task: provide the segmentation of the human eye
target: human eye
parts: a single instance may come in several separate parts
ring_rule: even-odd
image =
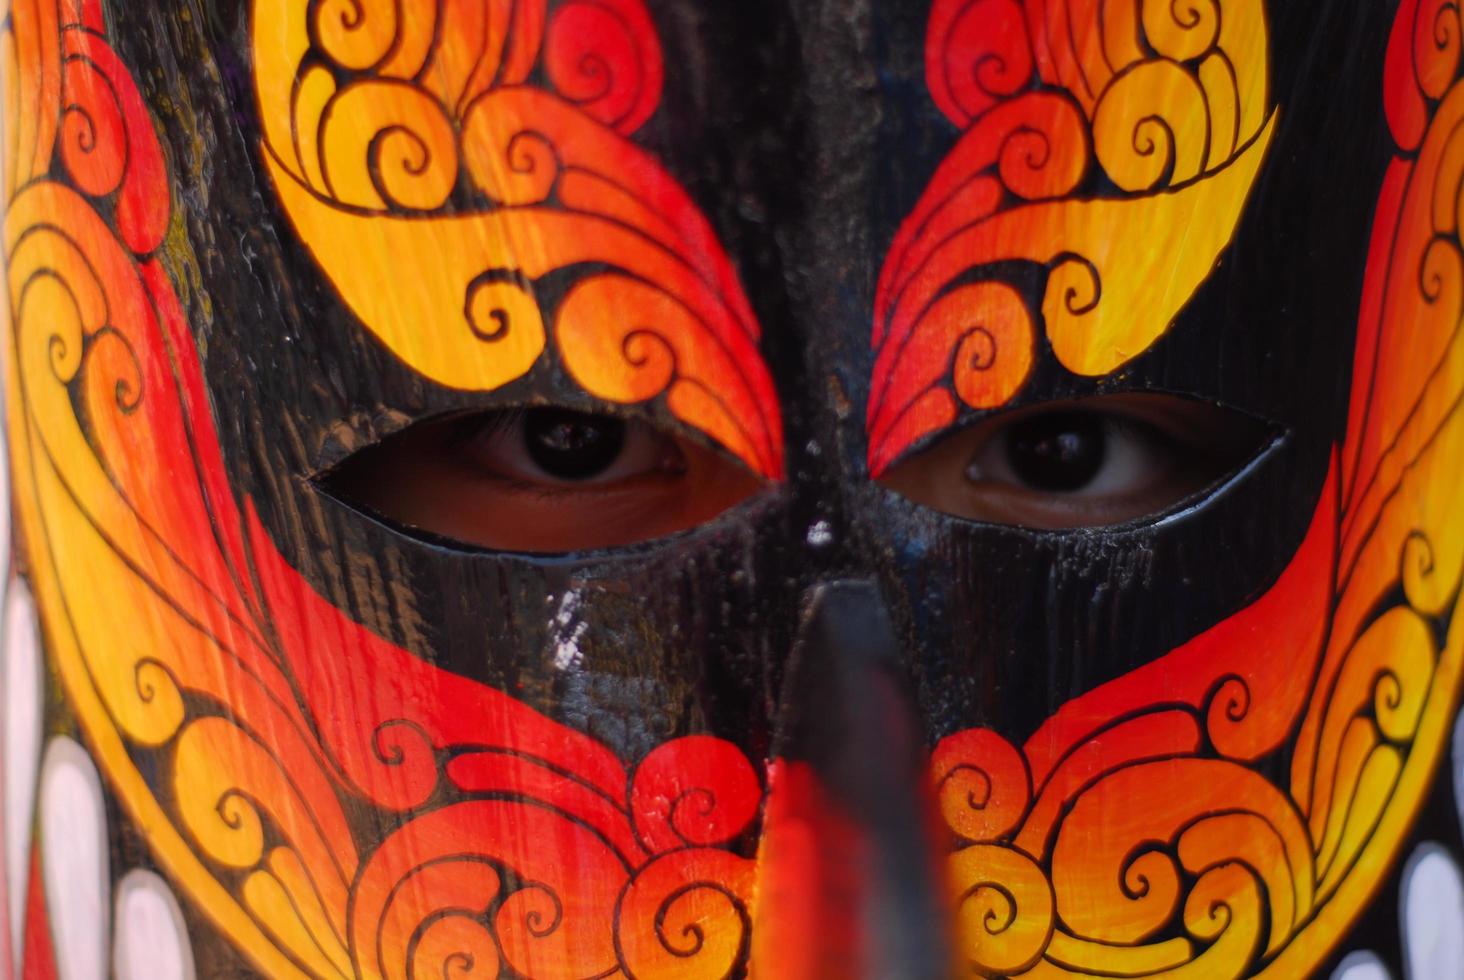
[[[730,456],[638,418],[550,406],[493,410],[421,422],[351,456],[317,480],[321,487],[336,498],[404,526],[463,543],[500,550],[533,553],[560,553],[614,547],[650,540],[702,524],[762,489],[762,481]]]
[[[1117,525],[1160,516],[1232,475],[1268,442],[1269,427],[1255,418],[1192,399],[1148,393],[1105,395],[1028,407],[988,418],[944,438],[893,467],[880,482],[917,503],[966,519],[1049,530]]]

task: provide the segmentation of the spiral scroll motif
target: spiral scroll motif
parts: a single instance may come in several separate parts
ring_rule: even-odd
[[[878,284],[873,339],[877,354],[868,413],[870,469],[877,475],[911,446],[954,422],[959,412],[1003,405],[1023,389],[1035,354],[1039,324],[1056,359],[1072,373],[1106,375],[1142,353],[1165,333],[1229,241],[1270,140],[1273,117],[1268,89],[1267,25],[1261,0],[1101,0],[1094,2],[1019,0],[937,0],[929,17],[925,73],[932,99],[962,134],[891,244]],[[952,355],[971,341],[964,325],[990,318],[1003,319],[1012,329],[986,336],[978,381],[970,357]],[[1038,295],[970,286],[1008,285],[988,267],[1026,265],[1046,280]],[[1090,197],[1078,187],[1112,188]]]
[[[935,775],[944,820],[957,842],[950,866],[967,962],[986,976],[1307,976],[1330,954],[1392,860],[1432,777],[1461,683],[1464,647],[1458,616],[1464,573],[1464,535],[1451,492],[1464,468],[1464,251],[1458,203],[1464,193],[1464,91],[1456,7],[1419,1],[1401,5],[1390,43],[1385,100],[1399,149],[1380,197],[1359,322],[1349,424],[1304,542],[1277,583],[1253,605],[1156,661],[1066,704],[1019,749],[985,730],[952,735],[936,750]],[[1194,14],[1162,42],[1174,57],[1203,49],[1215,31],[1212,3],[1172,6]],[[1074,79],[1093,68],[1054,58]],[[1291,760],[1288,773],[1266,763],[1277,756]]]
[[[492,391],[521,378],[544,359],[560,356],[587,394],[616,404],[654,402],[730,450],[765,478],[782,474],[781,422],[772,385],[757,348],[759,328],[732,266],[709,224],[676,181],[630,139],[659,105],[665,75],[660,42],[641,0],[499,0],[478,4],[446,0],[254,0],[255,86],[262,120],[265,159],[281,203],[316,264],[363,326],[410,366],[442,386]],[[656,385],[624,389],[621,357],[600,358],[608,343],[638,331],[682,355]],[[521,308],[539,303],[537,280],[566,272],[614,313]],[[483,309],[481,283],[526,283],[512,310]]]
[[[156,257],[171,219],[168,175],[139,92],[107,44],[99,11],[88,4],[74,14],[39,1],[5,8],[4,49],[25,52],[23,121],[5,116],[8,424],[27,565],[68,703],[116,792],[171,879],[265,975],[287,977],[563,976],[677,970],[676,976],[721,976],[745,961],[753,863],[731,849],[755,821],[763,790],[753,766],[730,744],[701,736],[659,746],[632,773],[602,745],[487,687],[448,673],[364,630],[308,587],[275,550],[246,499],[241,508],[227,480],[192,334],[173,286]],[[311,7],[320,38],[342,61],[389,76],[421,39],[380,36],[400,4],[322,2]],[[483,332],[543,325],[541,309],[517,278],[474,281],[474,322]],[[333,185],[396,207],[437,197],[374,166],[354,185],[334,167]],[[404,164],[396,176],[430,178],[417,134],[398,129],[399,141],[350,144]],[[627,119],[645,111],[639,95],[610,106]],[[472,98],[472,78],[451,83],[453,98]],[[682,318],[713,308],[704,292]],[[690,366],[699,358],[693,342],[679,356]]]

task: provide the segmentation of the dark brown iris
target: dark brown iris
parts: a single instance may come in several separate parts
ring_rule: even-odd
[[[608,416],[587,414],[559,408],[535,408],[525,414],[524,435],[526,448],[533,461],[548,475],[559,480],[574,481],[591,479],[604,473],[620,454],[625,445],[626,427],[624,421]]]
[[[1014,473],[1032,489],[1049,492],[1072,492],[1087,486],[1099,472],[1105,460],[1107,448],[1102,416],[1091,412],[1051,412],[1032,416],[1015,423],[1007,435],[1007,457]]]

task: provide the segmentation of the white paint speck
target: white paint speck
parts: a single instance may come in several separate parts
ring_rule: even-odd
[[[553,662],[556,669],[566,671],[581,668],[584,659],[579,643],[588,629],[588,624],[578,620],[576,614],[582,599],[578,591],[571,589],[563,595],[551,624],[551,633],[554,650]]]
[[[817,548],[825,547],[833,542],[834,536],[832,529],[828,521],[819,520],[810,527],[806,536],[807,543],[811,546]]]

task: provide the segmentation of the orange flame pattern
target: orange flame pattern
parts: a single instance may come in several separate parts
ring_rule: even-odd
[[[525,375],[543,356],[551,333],[560,364],[588,394],[621,405],[663,397],[671,414],[713,438],[766,478],[782,477],[782,436],[776,396],[758,351],[759,326],[730,262],[699,209],[653,157],[627,139],[652,115],[660,100],[663,70],[659,40],[640,0],[568,0],[546,14],[546,0],[255,0],[252,7],[254,75],[268,168],[284,211],[323,272],[365,327],[411,367],[444,386],[489,392]],[[549,273],[599,268],[582,274],[554,310],[545,310],[533,283]]]
[[[269,976],[404,978],[467,971],[480,976],[724,976],[744,954],[754,863],[726,847],[752,825],[763,795],[757,772],[735,747],[711,737],[667,742],[630,771],[603,746],[488,687],[451,675],[369,633],[319,596],[280,558],[247,502],[240,509],[228,484],[192,335],[159,254],[170,222],[170,183],[144,101],[106,40],[98,6],[19,0],[5,10],[3,45],[15,77],[30,80],[4,118],[8,414],[18,512],[52,663],[103,771],[179,887]],[[350,813],[371,812],[385,839],[365,841]]]
[[[994,269],[1019,262],[1040,269],[1045,281],[1039,314],[1057,361],[1078,375],[1105,375],[1137,356],[1161,337],[1210,271],[1233,232],[1275,127],[1268,89],[1268,31],[1262,0],[936,0],[926,40],[926,81],[940,111],[964,131],[892,243],[878,282],[873,339],[877,355],[868,414],[870,468],[876,477],[912,444],[954,422],[958,403],[980,410],[1002,406],[1022,389],[1036,356],[1036,312],[1019,290]]]
[[[1457,614],[1464,577],[1464,531],[1452,491],[1464,470],[1464,255],[1458,206],[1464,186],[1464,92],[1460,11],[1450,3],[1412,0],[1401,5],[1389,44],[1385,106],[1398,149],[1380,194],[1358,326],[1349,424],[1305,541],[1280,579],[1258,602],[1157,661],[1064,705],[1019,751],[993,732],[970,730],[938,745],[934,765],[945,820],[957,842],[951,866],[962,936],[962,967],[988,975],[1180,977],[1302,976],[1323,960],[1379,885],[1432,778],[1459,697],[1464,626]]]

